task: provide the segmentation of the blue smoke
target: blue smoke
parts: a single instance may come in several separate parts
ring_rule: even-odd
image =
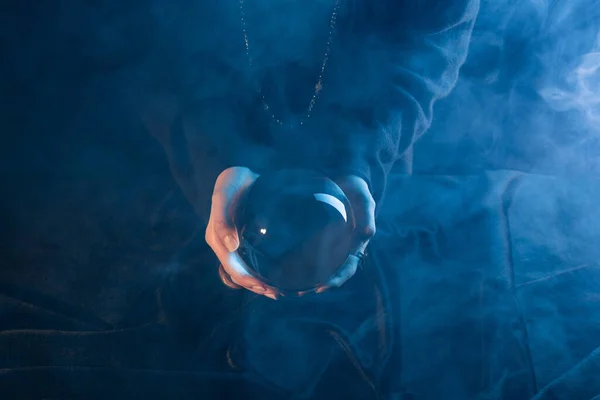
[[[2,71],[2,137],[0,168],[6,187],[2,215],[4,224],[3,243],[1,280],[17,277],[21,283],[87,307],[112,324],[123,320],[120,310],[164,274],[180,281],[170,295],[188,308],[176,320],[185,327],[208,325],[197,310],[206,305],[195,284],[199,278],[194,268],[208,261],[193,254],[184,263],[172,257],[194,237],[203,239],[193,212],[170,173],[162,148],[144,130],[130,97],[144,98],[143,87],[150,92],[185,90],[191,99],[204,96],[195,84],[198,72],[194,51],[210,26],[197,26],[195,14],[210,11],[211,1],[36,2],[14,1],[1,18],[0,29],[6,48]],[[423,173],[460,174],[495,169],[514,169],[536,174],[569,176],[600,173],[600,0],[483,0],[469,55],[457,85],[450,96],[437,104],[432,128],[415,146],[415,171]],[[583,234],[596,228],[586,221],[596,203],[582,204],[576,227]],[[560,215],[554,203],[549,203],[540,220]],[[227,313],[229,303],[216,301],[208,306]],[[79,287],[89,288],[74,296],[63,294]],[[532,190],[531,197],[543,197],[546,192]],[[208,292],[219,282],[207,282]],[[535,231],[541,239],[548,231]]]
[[[433,128],[416,147],[418,168],[423,171],[451,169],[462,171],[474,171],[489,168],[512,168],[527,172],[564,175],[598,171],[600,164],[597,156],[600,152],[598,140],[598,86],[599,78],[598,34],[600,30],[600,2],[592,0],[563,2],[559,1],[535,1],[515,2],[504,0],[500,1],[483,1],[479,18],[473,35],[470,53],[456,88],[448,98],[439,103]]]

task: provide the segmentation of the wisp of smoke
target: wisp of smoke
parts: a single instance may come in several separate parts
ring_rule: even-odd
[[[483,0],[480,14],[473,34],[469,56],[457,85],[452,94],[438,105],[432,129],[417,146],[415,160],[422,164],[416,169],[432,171],[498,169],[515,169],[533,173],[556,174],[600,171],[600,42],[600,0],[576,0],[568,1],[542,0],[519,1],[507,0]]]
[[[569,73],[565,79],[569,86],[569,89],[561,89],[557,87],[550,86],[541,90],[540,94],[545,101],[556,111],[562,111],[577,110],[584,116],[591,129],[600,132],[600,33],[593,50],[581,57],[581,62]]]

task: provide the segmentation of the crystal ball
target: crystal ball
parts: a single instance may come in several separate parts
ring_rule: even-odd
[[[345,262],[351,250],[354,218],[350,202],[342,190],[334,181],[313,171],[297,169],[287,169],[261,175],[250,187],[242,199],[234,222],[240,238],[239,254],[249,267],[261,278],[269,284],[284,291],[301,291],[310,290],[325,282],[334,275]]]

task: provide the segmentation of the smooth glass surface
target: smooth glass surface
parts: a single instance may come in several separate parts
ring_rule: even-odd
[[[342,190],[331,180],[311,171],[299,170],[283,170],[277,172],[261,176],[249,190],[242,204],[241,211],[236,221],[241,240],[240,253],[247,264],[263,278],[275,286],[287,290],[301,290],[310,289],[330,278],[344,262],[349,254],[354,221],[350,205]]]

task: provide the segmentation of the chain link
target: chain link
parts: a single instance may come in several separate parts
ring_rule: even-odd
[[[336,0],[330,20],[328,38],[326,44],[326,49],[319,73],[317,81],[314,87],[313,93],[305,112],[304,118],[300,119],[299,124],[303,125],[306,121],[310,117],[318,99],[319,95],[323,88],[323,79],[328,61],[330,56],[335,30],[339,7],[341,0]],[[244,38],[245,50],[250,69],[252,69],[254,64],[250,51],[250,45],[248,37],[247,26],[244,8],[244,0],[239,0],[240,13],[241,19],[242,30]],[[255,83],[255,89],[260,97],[263,110],[271,117],[272,121],[278,125],[283,125],[282,119],[274,114],[263,93],[261,86],[257,79]]]

